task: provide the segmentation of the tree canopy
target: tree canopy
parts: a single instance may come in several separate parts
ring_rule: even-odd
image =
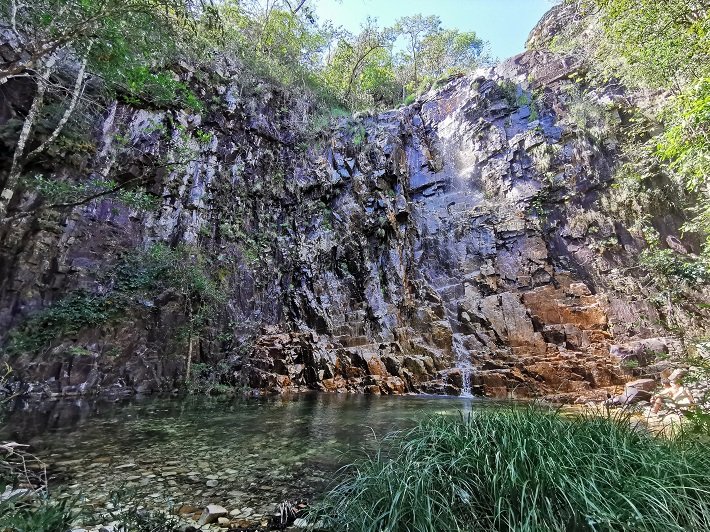
[[[8,145],[13,152],[11,167],[0,190],[0,219],[5,218],[17,190],[31,182],[36,190],[48,195],[53,181],[27,174],[33,164],[71,136],[72,131],[86,130],[93,117],[106,115],[106,103],[114,99],[155,107],[181,107],[198,113],[204,104],[187,84],[182,71],[223,57],[242,64],[250,75],[311,95],[323,107],[340,107],[350,110],[393,107],[412,94],[428,89],[437,79],[455,72],[469,72],[483,60],[484,43],[473,33],[443,28],[438,17],[417,15],[402,18],[391,27],[380,27],[375,19],[368,19],[357,33],[353,34],[318,20],[308,0],[41,0],[32,1],[0,0],[0,22],[12,40],[15,57],[0,66],[0,85],[21,78],[30,79],[35,88],[30,106],[22,120],[13,119],[4,127],[13,130],[4,136],[15,139]],[[98,173],[91,186],[80,185],[76,190],[55,190],[53,195],[65,199],[56,205],[72,205],[82,197],[89,198],[115,188],[109,161]]]

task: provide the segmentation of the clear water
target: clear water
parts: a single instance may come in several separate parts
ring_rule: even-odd
[[[425,416],[438,414],[453,415],[485,407],[489,402],[454,397],[410,396],[391,397],[338,394],[307,394],[274,398],[229,400],[198,397],[137,399],[114,403],[79,400],[49,403],[36,407],[21,405],[5,419],[0,438],[31,444],[33,451],[46,461],[53,476],[52,487],[66,494],[84,494],[87,503],[99,508],[106,503],[112,490],[117,489],[143,500],[148,507],[203,506],[210,503],[220,504],[229,509],[246,509],[256,517],[273,512],[275,505],[285,500],[309,499],[327,487],[341,466],[376,445],[377,441],[393,430],[409,428]]]

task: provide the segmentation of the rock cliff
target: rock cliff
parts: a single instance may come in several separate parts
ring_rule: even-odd
[[[192,319],[181,293],[171,288],[149,295],[130,292],[119,312],[69,328],[37,349],[5,354],[17,376],[48,393],[77,393],[101,390],[144,392],[175,389],[184,379],[188,357],[197,372],[220,368],[217,380],[270,392],[306,389],[376,393],[468,393],[499,397],[545,396],[563,400],[606,395],[604,388],[629,380],[609,345],[637,338],[665,336],[660,317],[632,275],[644,240],[610,207],[614,193],[610,186],[618,155],[614,128],[628,119],[624,91],[610,87],[592,92],[586,101],[605,115],[605,131],[595,136],[578,120],[575,74],[582,68],[574,59],[545,49],[555,19],[547,16],[531,37],[532,49],[493,68],[444,81],[410,105],[382,113],[338,119],[318,133],[305,135],[299,98],[263,81],[246,82],[240,66],[223,61],[205,70],[185,68],[182,75],[208,104],[201,114],[111,101],[92,127],[92,144],[83,152],[73,147],[37,164],[37,169],[71,181],[108,162],[119,167],[122,183],[143,174],[180,139],[184,163],[152,172],[149,189],[161,204],[155,211],[139,212],[108,196],[68,210],[38,212],[2,228],[0,266],[0,328],[5,342],[32,317],[76,295],[104,297],[117,291],[116,273],[127,260],[158,243],[189,246],[189,255],[200,254],[209,273],[220,281],[220,303],[198,334],[181,335]],[[29,105],[23,85],[9,82],[0,118],[7,125]],[[663,237],[676,236],[681,216],[669,211],[656,220]],[[31,204],[37,198],[28,191],[16,201]]]

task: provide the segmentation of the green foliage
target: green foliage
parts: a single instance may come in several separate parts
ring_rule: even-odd
[[[196,56],[197,27],[207,27],[215,11],[202,0],[38,0],[31,2],[6,1],[0,3],[0,16],[12,20],[19,47],[18,59],[0,64],[0,84],[15,77],[30,76],[33,89],[27,96],[33,104],[17,116],[24,116],[21,128],[3,142],[14,151],[0,206],[4,218],[11,199],[24,183],[46,195],[50,201],[29,205],[29,212],[45,208],[69,207],[102,195],[113,194],[123,202],[140,209],[149,209],[153,205],[145,191],[135,187],[137,179],[131,180],[131,188],[117,185],[109,176],[114,162],[119,166],[121,157],[120,149],[90,158],[96,147],[94,132],[108,101],[114,98],[147,107],[178,107],[196,112],[202,110],[202,104],[184,81],[171,69],[181,61],[194,60]],[[28,168],[44,167],[50,175],[57,167],[51,161],[62,158],[65,167],[73,167],[78,171],[65,174],[77,176],[104,176],[73,182],[58,178],[20,179]]]
[[[464,32],[454,29],[441,29],[428,35],[423,39],[421,52],[422,74],[435,79],[445,77],[461,72],[466,73],[475,70],[482,62],[485,42],[480,39],[475,32]]]
[[[52,179],[38,174],[29,179],[25,180],[25,185],[40,194],[44,200],[52,204],[64,205],[85,202],[86,198],[108,196],[129,207],[142,211],[154,211],[158,206],[159,199],[155,196],[148,194],[144,187],[129,188],[121,186],[115,181],[110,179],[94,178],[87,181],[72,182],[60,179]]]
[[[189,329],[194,332],[204,326],[211,316],[211,312],[223,298],[220,288],[208,272],[208,266],[203,256],[195,249],[187,247],[170,248],[162,244],[156,244],[144,251],[128,254],[119,261],[111,272],[103,274],[103,283],[110,288],[103,293],[95,294],[80,290],[72,293],[46,308],[32,315],[22,324],[10,333],[7,351],[12,354],[38,351],[60,338],[76,334],[85,329],[100,326],[121,315],[129,308],[139,305],[141,300],[154,297],[168,290],[175,292],[184,299],[188,307]]]
[[[414,15],[400,18],[392,28],[379,28],[375,19],[368,19],[358,34],[352,35],[346,33],[338,35],[332,53],[328,55],[326,66],[322,74],[325,82],[350,108],[357,109],[393,105],[403,96],[409,99],[428,90],[439,80],[455,73],[471,71],[482,63],[485,44],[475,33],[442,28],[440,18],[433,16]],[[404,42],[404,48],[397,53],[395,43]]]
[[[7,499],[0,501],[0,529],[4,532],[67,532],[74,518],[74,509],[75,501],[71,499],[51,500],[46,497],[38,497],[15,496]]]
[[[336,106],[320,110],[313,115],[310,120],[306,131],[304,135],[306,141],[302,147],[306,151],[312,144],[307,140],[317,139],[326,133],[333,126],[335,121],[341,118],[350,118],[351,113],[342,107]]]
[[[710,251],[710,203],[707,189],[710,172],[710,137],[708,125],[710,121],[710,76],[706,76],[696,83],[689,86],[674,99],[661,115],[666,130],[658,137],[656,152],[660,159],[669,163],[671,169],[685,179],[687,188],[700,196],[701,200],[693,210],[693,220],[684,229],[706,235],[705,247]]]
[[[361,123],[356,121],[348,124],[348,128],[349,132],[353,145],[359,148],[363,146],[367,139],[367,132],[365,126]]]
[[[192,365],[192,369],[190,378],[187,383],[188,392],[192,394],[211,395],[235,395],[243,393],[247,388],[241,385],[235,376],[234,368],[227,361],[223,360],[215,364],[197,363]]]
[[[0,502],[0,529],[4,532],[66,532],[78,512],[76,498],[50,499],[47,487],[46,464],[20,446],[18,447],[11,444],[3,444],[0,459],[0,491],[4,494]],[[10,372],[9,368],[0,380],[5,381]]]
[[[542,188],[530,199],[529,208],[532,213],[541,218],[545,218],[548,214],[548,210],[550,206],[553,192],[551,185],[548,184]]]
[[[664,280],[687,283],[693,286],[710,282],[710,265],[705,259],[686,256],[681,255],[670,249],[660,249],[652,247],[643,251],[640,257],[640,264],[649,270],[660,276]]]
[[[695,387],[694,394],[695,405],[683,410],[683,415],[687,420],[685,431],[688,436],[698,438],[706,444],[710,436],[710,391],[699,391],[698,384],[704,384],[710,381],[710,342],[706,338],[694,340],[689,354],[679,361],[684,365],[688,367],[689,371],[683,378],[683,384]]]
[[[110,493],[111,509],[101,516],[101,521],[117,523],[115,527],[116,532],[175,532],[181,524],[176,516],[164,511],[150,511],[142,507],[144,500],[131,490],[122,489]]]
[[[710,22],[707,2],[695,0],[583,0],[582,9],[592,13],[604,36],[592,45],[598,48],[594,56],[601,61],[596,67],[608,76],[621,76],[624,81],[635,87],[670,88],[689,80],[697,79],[698,74],[710,68]],[[590,35],[586,34],[584,38],[589,39]]]
[[[565,120],[576,127],[579,134],[586,135],[596,142],[601,143],[608,141],[612,138],[617,127],[618,118],[611,106],[601,104],[592,92],[585,92],[575,85],[571,85],[566,90],[567,115]]]
[[[210,45],[215,46],[226,54],[236,56],[246,63],[250,74],[257,80],[271,80],[288,89],[303,92],[302,96],[308,96],[329,105],[335,103],[335,98],[330,87],[323,81],[320,68],[322,55],[332,36],[332,31],[327,27],[319,27],[309,9],[303,9],[296,13],[289,10],[287,3],[276,1],[262,5],[256,4],[249,5],[233,0],[219,3],[218,10],[221,23],[220,31],[209,39]]]
[[[696,206],[692,211],[693,219],[686,229],[706,236],[706,255],[710,250],[710,198],[707,177],[710,173],[710,140],[706,131],[710,112],[710,8],[706,2],[695,0],[589,0],[578,2],[567,1],[582,15],[580,25],[569,25],[568,34],[556,40],[566,42],[563,46],[585,56],[590,70],[588,77],[594,83],[617,79],[628,87],[668,91],[665,105],[657,112],[651,108],[661,126],[651,138],[643,141],[642,149],[651,155],[641,164],[654,167],[663,162],[667,172],[678,177],[699,198]]]
[[[516,107],[518,104],[518,100],[519,88],[517,84],[509,80],[503,80],[498,82],[498,88],[502,96],[511,107]]]
[[[391,50],[396,34],[390,29],[380,29],[374,19],[368,18],[358,35],[344,34],[339,38],[322,74],[324,82],[351,108],[355,109],[372,106],[376,102],[391,102],[397,97],[398,93],[394,72]]]
[[[205,259],[197,249],[186,246],[171,248],[163,244],[154,244],[143,252],[124,256],[109,276],[113,283],[114,290],[124,293],[154,294],[170,289],[175,291],[196,304],[221,301],[223,297],[218,286],[208,272],[208,265]]]
[[[185,85],[175,80],[173,75],[164,69],[180,54],[188,50],[198,23],[208,25],[213,11],[189,0],[37,0],[23,5],[17,10],[16,24],[33,40],[27,45],[43,51],[38,60],[45,60],[56,51],[69,47],[78,57],[86,57],[88,69],[102,78],[109,90],[124,93],[127,98],[151,101],[159,105],[181,103],[194,109],[200,109],[200,103]]]
[[[34,314],[18,328],[11,332],[7,348],[10,353],[34,352],[39,350],[57,338],[75,334],[85,328],[95,327],[104,323],[118,312],[113,300],[103,295],[97,295],[78,290],[45,309]]]
[[[635,369],[639,367],[639,363],[638,360],[632,359],[628,359],[623,361],[622,360],[621,366],[627,369]]]
[[[147,99],[153,104],[159,106],[173,105],[178,101],[195,112],[203,110],[203,103],[194,95],[186,84],[176,80],[170,73],[162,72],[157,73],[151,72],[145,65],[127,69],[123,76],[124,89],[128,92],[124,99],[129,103],[140,104],[142,100]]]
[[[530,407],[475,413],[464,419],[434,417],[411,431],[389,436],[375,455],[354,464],[345,470],[347,476],[328,494],[309,519],[328,530],[369,531],[437,530],[526,531],[661,531],[706,530],[710,525],[710,493],[707,489],[710,461],[704,446],[682,437],[673,441],[654,437],[637,427],[625,415],[562,417],[555,413]]]

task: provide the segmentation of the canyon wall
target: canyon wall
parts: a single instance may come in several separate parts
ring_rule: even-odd
[[[547,16],[531,35],[531,49],[492,68],[445,80],[410,105],[386,112],[337,119],[314,135],[303,128],[307,110],[296,96],[266,82],[246,83],[240,66],[223,60],[202,70],[185,66],[182,75],[208,104],[200,114],[110,101],[91,132],[92,144],[82,152],[73,147],[35,165],[61,179],[85,178],[89,168],[113,165],[122,183],[143,175],[180,135],[185,163],[153,171],[149,191],[160,201],[157,210],[139,211],[107,195],[77,207],[21,217],[2,228],[0,266],[0,330],[6,346],[26,321],[80,292],[84,299],[115,294],[124,262],[157,244],[185,247],[218,282],[220,303],[199,332],[181,334],[192,319],[183,294],[171,288],[152,295],[131,291],[119,311],[67,331],[30,351],[5,352],[15,375],[37,393],[66,394],[105,391],[117,393],[169,391],[182,385],[189,360],[194,372],[218,373],[217,381],[273,393],[306,389],[376,393],[466,393],[498,397],[545,397],[566,401],[606,396],[607,388],[623,384],[630,377],[609,346],[644,338],[669,336],[655,306],[646,297],[634,272],[645,240],[615,210],[612,184],[618,153],[615,128],[628,119],[628,97],[616,86],[591,91],[584,100],[605,116],[603,135],[594,135],[576,119],[580,103],[574,75],[584,68],[572,58],[546,49],[556,18]],[[6,84],[0,119],[6,125],[27,111],[29,89],[17,81]],[[683,216],[670,210],[652,219],[663,239],[678,238]],[[16,200],[16,209],[38,201],[30,190]]]

